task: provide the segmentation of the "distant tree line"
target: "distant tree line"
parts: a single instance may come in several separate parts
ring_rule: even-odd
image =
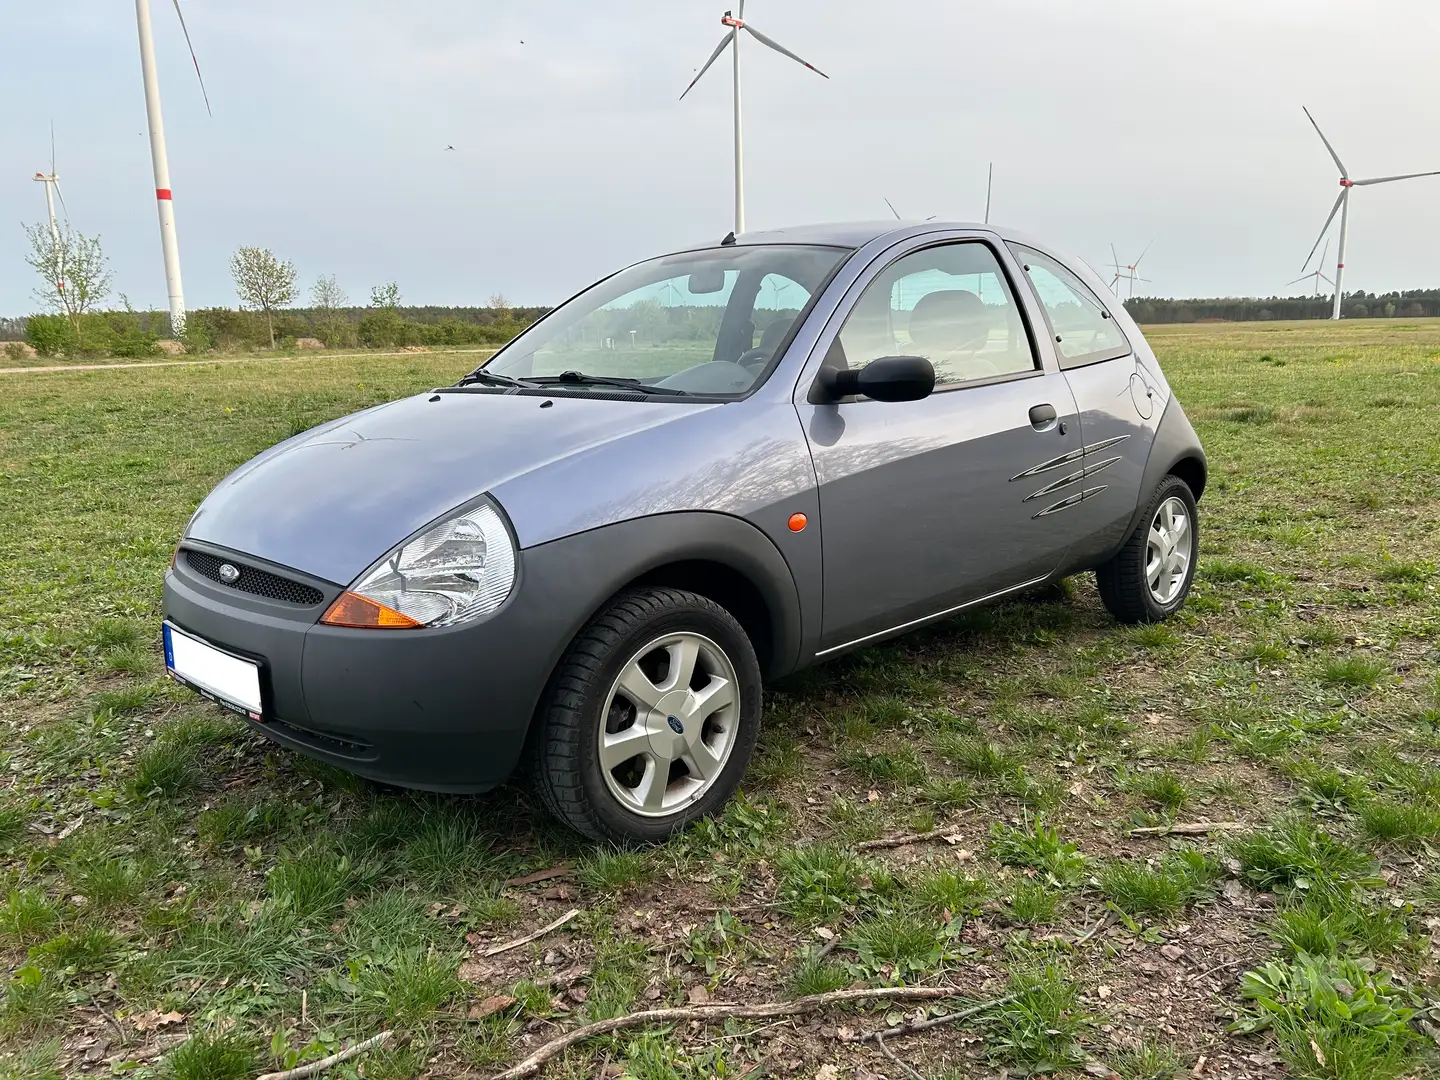
[[[1316,296],[1256,298],[1177,299],[1133,298],[1124,302],[1127,310],[1139,324],[1188,323],[1207,321],[1257,321],[1326,319],[1332,315],[1333,294]],[[1347,318],[1405,318],[1440,317],[1440,288],[1372,294],[1363,291],[1347,294],[1342,303],[1342,315]]]

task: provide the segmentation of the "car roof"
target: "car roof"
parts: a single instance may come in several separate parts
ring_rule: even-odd
[[[775,244],[829,245],[857,248],[888,235],[897,237],[919,235],[930,232],[985,231],[1009,237],[1010,230],[991,225],[971,222],[878,220],[865,222],[841,222],[806,224],[758,231],[748,231],[737,235],[735,243],[744,246]],[[687,246],[684,250],[715,246],[722,241],[718,237]]]

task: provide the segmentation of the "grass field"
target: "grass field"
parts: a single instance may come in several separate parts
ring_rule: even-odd
[[[628,1030],[574,1047],[547,1068],[549,1077],[983,1077],[1007,1075],[1387,1078],[1436,1074],[1440,907],[1440,322],[1161,327],[1150,336],[1211,455],[1199,579],[1186,610],[1169,625],[1125,630],[1106,618],[1089,578],[811,670],[769,694],[760,751],[744,789],[723,818],[648,852],[601,851],[555,828],[518,789],[460,800],[386,790],[280,751],[161,677],[157,627],[161,575],[189,512],[223,473],[278,439],[348,411],[456,378],[470,358],[429,354],[6,376],[0,387],[0,950],[4,957],[0,1076],[32,1079],[81,1075],[233,1080],[311,1060],[384,1029],[393,1041],[327,1075],[377,1078],[490,1076],[578,1023],[665,1004],[773,1001],[855,985],[939,986],[980,1007],[966,1019],[883,1042],[848,1040],[961,1002],[851,1006],[773,1022],[682,1023]],[[574,907],[579,917],[533,943],[487,958],[487,950],[549,924]],[[1207,836],[1131,832],[1198,821],[1230,825]]]

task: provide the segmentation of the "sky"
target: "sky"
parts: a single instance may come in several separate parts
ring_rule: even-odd
[[[1440,168],[1439,5],[1432,0],[989,0],[748,0],[748,21],[828,73],[825,80],[746,38],[743,49],[748,227],[887,217],[886,197],[907,217],[982,218],[988,162],[996,165],[992,220],[1031,232],[1100,268],[1115,245],[1125,263],[1154,241],[1141,267],[1153,296],[1287,295],[1338,191],[1338,173],[1300,109],[1308,104],[1356,178]],[[495,292],[518,304],[553,304],[621,265],[726,233],[733,221],[731,68],[718,62],[684,102],[678,96],[720,39],[725,0],[389,0],[181,0],[215,113],[208,117],[170,0],[152,0],[187,307],[235,304],[228,259],[237,246],[267,246],[296,265],[302,286],[331,273],[358,304],[375,284],[396,280],[407,303],[482,304]],[[22,224],[44,218],[43,188],[29,177],[48,166],[53,118],[61,185],[73,227],[102,237],[116,287],[138,309],[166,304],[132,4],[111,0],[0,0],[0,316],[35,310]],[[1440,287],[1440,177],[1355,191],[1346,288]]]

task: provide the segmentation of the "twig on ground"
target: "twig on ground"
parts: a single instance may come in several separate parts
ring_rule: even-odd
[[[817,963],[830,955],[840,944],[842,940],[842,936],[837,932],[833,937],[822,946],[814,955],[814,959]]]
[[[875,1041],[882,1053],[915,1080],[925,1080],[924,1076],[897,1056],[884,1042],[883,1034],[877,1034]]]
[[[1194,984],[1212,975],[1228,969],[1243,965],[1249,961],[1245,958],[1240,959],[1217,965],[1200,973],[1190,977],[1189,982]]]
[[[719,1003],[698,1006],[663,1008],[639,1011],[576,1028],[544,1044],[519,1063],[494,1076],[490,1080],[516,1080],[535,1075],[550,1061],[572,1046],[592,1038],[617,1031],[647,1025],[732,1018],[739,1019],[765,1019],[810,1013],[832,1005],[868,1000],[936,1000],[957,996],[962,992],[956,987],[883,987],[841,990],[784,1001],[751,1005]]]
[[[392,1037],[392,1032],[384,1031],[372,1037],[327,1057],[286,1071],[263,1074],[257,1080],[299,1080],[325,1071],[334,1066],[357,1056],[387,1042]]]
[[[899,847],[938,840],[954,843],[960,842],[961,838],[955,832],[953,828],[943,828],[894,837],[875,839],[861,842],[856,845],[857,850],[870,850]]]
[[[549,869],[506,880],[504,884],[509,887],[525,886],[572,875],[573,871],[569,864],[561,864]]]
[[[1114,912],[1107,911],[1095,925],[1086,931],[1072,943],[1072,947],[1078,946],[1088,941],[1103,928],[1111,924],[1114,920]]]
[[[482,953],[483,957],[492,957],[522,946],[538,939],[562,927],[577,917],[580,913],[579,909],[573,909],[551,923],[530,934],[504,944],[490,948]]]
[[[958,1022],[1016,1000],[1019,995],[1012,994],[1004,997],[980,1003],[955,1012],[908,1023],[885,1029],[843,1037],[841,1041],[860,1043],[879,1040],[883,1038],[912,1034],[946,1024]]]
[[[129,1040],[120,1024],[110,1013],[97,1003],[93,1005],[100,1014],[114,1029],[120,1038],[122,1046],[128,1045]]]
[[[1197,835],[1203,835],[1211,832],[1236,831],[1250,828],[1246,823],[1228,821],[1226,822],[1207,822],[1185,823],[1130,829],[1128,836]]]

